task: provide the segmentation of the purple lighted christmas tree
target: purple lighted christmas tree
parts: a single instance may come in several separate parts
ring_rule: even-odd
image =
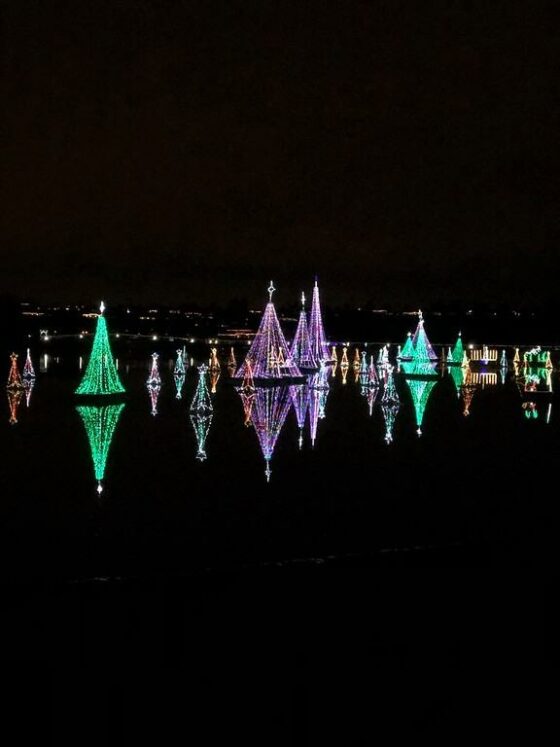
[[[313,290],[311,315],[310,320],[309,331],[312,356],[318,362],[324,361],[327,362],[332,362],[332,356],[327,342],[323,324],[319,296],[319,292],[317,280],[315,280],[315,284]]]
[[[252,375],[256,381],[265,380],[299,379],[303,378],[300,370],[291,357],[288,346],[280,326],[272,299],[272,295],[275,289],[272,282],[268,288],[269,301],[265,309],[259,328],[244,362],[235,374],[235,378],[244,378],[248,359],[251,363]]]
[[[271,387],[256,387],[254,396],[251,419],[259,440],[260,445],[266,464],[265,474],[269,482],[271,474],[270,463],[277,440],[291,406],[292,402],[290,387],[282,386],[275,386]]]
[[[302,292],[302,306],[295,335],[290,349],[292,360],[302,369],[313,370],[318,368],[318,364],[312,353],[311,348],[309,332],[305,307],[305,296]]]
[[[297,385],[290,387],[290,392],[299,430],[299,434],[298,445],[301,450],[303,443],[303,432],[305,425],[307,414],[309,398],[309,389],[306,383],[305,385]]]

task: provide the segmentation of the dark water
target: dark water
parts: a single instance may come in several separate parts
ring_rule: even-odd
[[[510,369],[504,377],[494,368],[496,381],[472,386],[469,416],[465,416],[465,390],[457,387],[448,372],[439,371],[425,409],[420,436],[410,388],[402,375],[394,376],[400,402],[389,444],[381,388],[371,409],[351,367],[343,385],[340,370],[328,379],[329,393],[323,392],[314,446],[307,415],[300,449],[300,431],[291,401],[270,461],[270,480],[265,475],[266,463],[254,424],[247,428],[241,399],[224,367],[212,398],[212,418],[204,447],[206,460],[197,459],[198,445],[189,410],[198,378],[195,367],[189,367],[181,399],[177,399],[171,365],[164,361],[156,416],[146,388],[147,364],[143,361],[120,361],[120,372],[128,392],[109,449],[99,496],[87,431],[75,407],[82,403],[72,394],[80,376],[76,359],[51,360],[47,370],[39,373],[27,408],[24,395],[17,410],[17,423],[9,424],[8,402],[0,429],[1,481],[0,532],[3,577],[58,577],[74,580],[105,577],[132,578],[281,563],[320,562],[325,559],[350,564],[361,559],[390,557],[441,558],[441,563],[529,562],[553,555],[554,497],[549,486],[555,483],[560,433],[554,395],[522,396],[523,380]],[[552,374],[552,389],[557,385],[557,373]]]

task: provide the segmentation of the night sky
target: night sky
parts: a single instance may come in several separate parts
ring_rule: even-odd
[[[290,2],[286,0],[87,0],[2,0],[2,269],[0,291],[48,300],[223,303],[235,296],[262,303],[271,276],[279,289],[277,300],[290,304],[318,273],[328,303],[419,304],[552,303],[557,297],[559,132],[557,27],[552,4],[450,0],[446,2]]]

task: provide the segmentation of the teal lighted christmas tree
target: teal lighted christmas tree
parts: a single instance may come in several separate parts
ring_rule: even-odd
[[[114,404],[100,406],[94,405],[80,406],[76,408],[82,419],[85,427],[90,447],[96,480],[98,481],[97,490],[99,494],[103,491],[102,481],[104,476],[108,454],[116,427],[125,403]]]
[[[102,395],[112,395],[124,393],[125,389],[120,380],[116,369],[111,350],[106,323],[103,313],[106,306],[101,302],[94,341],[86,372],[79,386],[76,390],[76,394],[93,396]]]
[[[464,349],[462,341],[461,332],[459,332],[458,337],[452,352],[451,353],[452,360],[448,360],[449,363],[453,363],[458,365],[462,364],[464,356]]]

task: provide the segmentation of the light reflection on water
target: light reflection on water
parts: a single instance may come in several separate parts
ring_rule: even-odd
[[[532,500],[522,514],[525,523],[535,500],[523,481],[545,480],[553,472],[560,435],[554,415],[557,374],[541,368],[484,368],[391,366],[370,370],[370,364],[344,367],[339,364],[310,374],[302,384],[247,388],[223,365],[213,387],[211,372],[198,373],[196,360],[178,377],[162,358],[160,387],[148,388],[149,362],[121,358],[121,374],[128,394],[106,404],[84,401],[73,393],[80,375],[78,359],[61,359],[22,391],[8,392],[4,419],[0,426],[0,477],[4,494],[0,509],[0,534],[7,553],[25,547],[30,558],[39,552],[40,543],[56,536],[63,565],[88,567],[79,573],[117,573],[138,563],[172,568],[249,557],[262,561],[366,552],[379,548],[477,542],[498,530],[488,528],[501,514],[494,501],[522,490]],[[208,407],[195,405],[207,397]]]

